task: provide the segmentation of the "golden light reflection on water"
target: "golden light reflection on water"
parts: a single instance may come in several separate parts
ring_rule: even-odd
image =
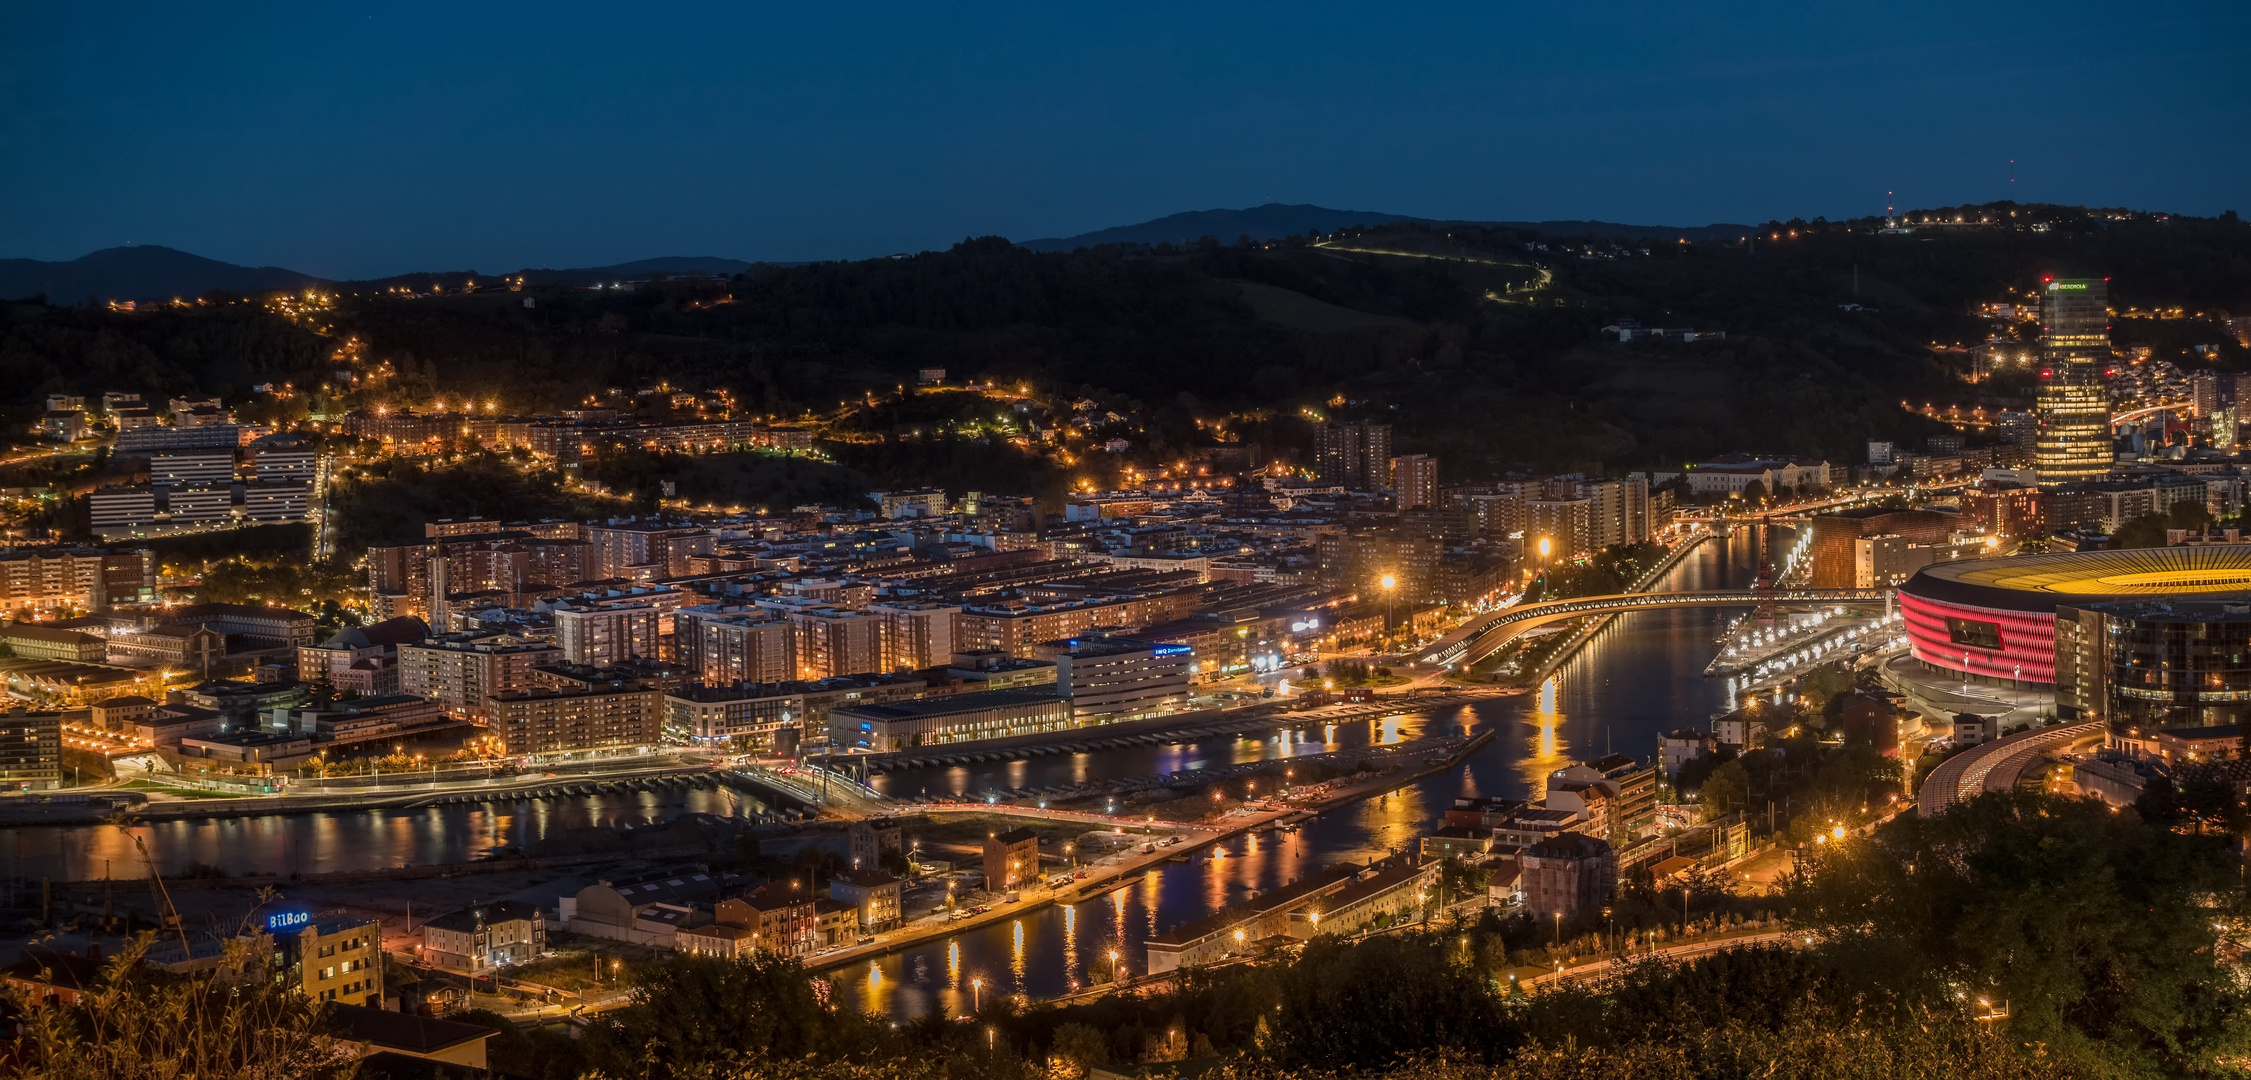
[[[1077,933],[1077,909],[1075,904],[1062,904],[1061,909],[1064,920],[1064,932],[1062,940],[1063,952],[1063,974],[1070,985],[1076,987],[1079,981],[1079,963]]]
[[[1012,922],[1012,947],[1010,969],[1014,982],[1016,991],[1020,993],[1025,991],[1025,935],[1023,920],[1019,919]]]
[[[896,988],[884,978],[879,960],[869,964],[869,976],[860,1006],[864,1011],[888,1014],[891,1009],[891,995]]]
[[[1518,762],[1518,770],[1534,794],[1545,791],[1546,778],[1553,772],[1568,765],[1567,752],[1569,748],[1559,735],[1559,728],[1567,718],[1557,710],[1557,677],[1552,675],[1542,683],[1536,698],[1534,710],[1528,719],[1536,728],[1527,741],[1527,754]]]

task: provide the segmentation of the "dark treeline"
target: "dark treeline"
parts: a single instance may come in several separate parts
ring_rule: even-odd
[[[384,389],[409,405],[439,393],[501,399],[521,410],[569,405],[614,385],[729,389],[750,411],[789,415],[912,384],[919,368],[1025,382],[1059,398],[1106,392],[1129,406],[1159,454],[1197,442],[1196,419],[1229,417],[1237,434],[1281,446],[1305,439],[1296,408],[1392,419],[1402,451],[1432,450],[1466,466],[1649,466],[1745,447],[1853,460],[1867,437],[1913,438],[1925,430],[1898,402],[1965,391],[1931,343],[1982,342],[1988,325],[1970,314],[1981,301],[2019,298],[2045,274],[2104,274],[2119,308],[2181,306],[2205,319],[2121,320],[2120,342],[2148,340],[2179,361],[2190,343],[2223,345],[2216,363],[2242,368],[2247,356],[2212,318],[2251,305],[2251,229],[2232,217],[2197,219],[1998,204],[1919,214],[2004,223],[1876,236],[1869,223],[1775,222],[1753,242],[1562,238],[1491,226],[1397,224],[1282,242],[1035,253],[993,237],[911,257],[753,269],[736,276],[653,281],[635,290],[341,297],[330,321],[396,372]],[[13,304],[0,335],[0,377],[19,406],[50,390],[119,387],[233,391],[274,378],[312,385],[329,362],[325,340],[248,304],[133,314]],[[1597,331],[1615,319],[1728,332],[1725,341],[1616,343]]]

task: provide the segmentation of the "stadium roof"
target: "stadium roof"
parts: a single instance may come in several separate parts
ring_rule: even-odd
[[[2251,544],[2059,553],[1958,561],[1926,567],[1900,588],[1902,593],[1935,601],[2004,610],[2053,612],[2057,606],[2131,600],[2251,595]]]

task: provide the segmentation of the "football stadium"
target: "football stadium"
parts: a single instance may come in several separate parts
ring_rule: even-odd
[[[2251,544],[2043,554],[1945,563],[1923,569],[1897,590],[1913,656],[1929,667],[2006,685],[2055,685],[2057,617],[2059,608],[2128,601],[2211,600],[2239,594],[2251,599]]]

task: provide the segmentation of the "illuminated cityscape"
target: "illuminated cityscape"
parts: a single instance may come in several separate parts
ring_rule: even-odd
[[[2243,1069],[2251,913],[2251,457],[2251,228],[2229,204],[2245,151],[2225,19],[2185,38],[2075,9],[2031,23],[1977,11],[1584,17],[1567,11],[1273,12],[698,11],[674,20],[564,7],[521,13],[361,11],[32,13],[11,59],[7,190],[35,212],[1,218],[0,327],[0,1060],[27,1077],[1020,1080],[2227,1076]],[[2067,110],[2025,108],[2029,88],[2101,88]],[[1917,14],[1916,48],[1868,51]]]

